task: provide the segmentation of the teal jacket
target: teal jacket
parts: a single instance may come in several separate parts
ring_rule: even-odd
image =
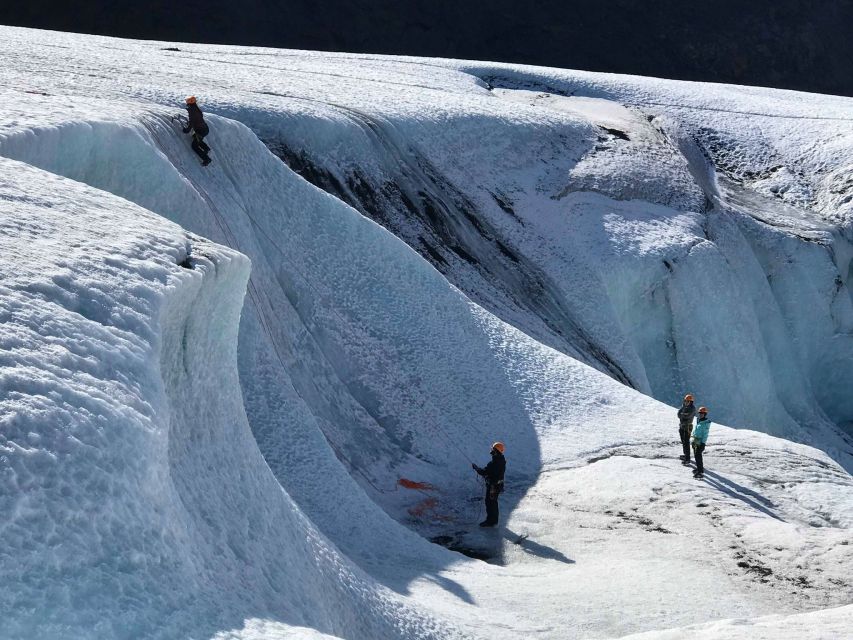
[[[711,421],[707,419],[699,420],[693,429],[692,436],[696,444],[705,444],[707,441],[711,424]]]

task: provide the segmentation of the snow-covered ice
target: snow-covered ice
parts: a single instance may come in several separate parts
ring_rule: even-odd
[[[853,626],[853,491],[853,299],[849,289],[853,254],[853,100],[800,93],[466,62],[147,42],[0,28],[0,531],[0,638],[528,638],[703,637],[844,638]],[[710,406],[713,420],[704,481],[695,481],[679,461],[674,407],[686,389]],[[507,442],[509,466],[501,529],[480,531],[481,489],[471,470],[496,438]],[[189,92],[198,95],[211,127],[212,166],[203,169],[171,117]]]

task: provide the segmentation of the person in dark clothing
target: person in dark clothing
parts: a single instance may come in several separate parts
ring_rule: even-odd
[[[691,438],[693,426],[693,421],[696,414],[696,409],[694,403],[694,398],[692,394],[687,394],[684,398],[682,406],[678,411],[679,427],[679,434],[683,450],[683,455],[681,455],[682,464],[686,466],[690,464],[691,458],[690,452],[691,450]]]
[[[500,442],[495,442],[492,446],[491,452],[492,459],[484,469],[472,463],[473,469],[485,479],[486,487],[485,497],[486,513],[486,519],[480,523],[480,527],[492,527],[498,524],[499,517],[498,496],[503,491],[506,462],[504,457],[505,445]]]
[[[188,126],[183,129],[184,134],[192,132],[193,139],[192,147],[195,152],[202,160],[202,165],[207,166],[211,161],[209,155],[210,147],[204,142],[204,138],[209,134],[209,129],[204,120],[203,113],[197,104],[197,100],[195,96],[190,96],[186,98],[186,106],[188,114]]]

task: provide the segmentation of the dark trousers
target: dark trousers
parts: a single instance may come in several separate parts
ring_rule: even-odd
[[[696,463],[696,469],[698,473],[704,473],[703,458],[703,452],[705,449],[705,444],[703,443],[698,445],[694,445],[693,449]]]
[[[690,435],[690,426],[679,427],[679,434],[683,449],[683,454],[686,461],[690,461],[691,457],[690,450],[691,452]]]
[[[486,522],[490,524],[497,524],[499,519],[499,513],[498,498],[499,492],[496,486],[487,485],[485,497],[486,515]]]
[[[209,161],[208,151],[209,153],[210,148],[203,140],[206,134],[201,134],[197,132],[194,132],[192,138],[192,148],[201,159],[205,161]]]

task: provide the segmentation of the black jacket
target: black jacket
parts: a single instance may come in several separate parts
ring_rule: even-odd
[[[680,425],[682,428],[693,427],[693,420],[696,414],[696,408],[693,402],[691,402],[685,406],[683,405],[678,411],[678,416]]]
[[[477,473],[485,478],[488,485],[493,486],[503,487],[504,478],[506,466],[506,461],[504,455],[496,451],[492,456],[492,459],[485,468],[477,468]]]
[[[189,127],[195,132],[203,136],[208,134],[209,130],[204,120],[202,111],[196,103],[187,105]]]

